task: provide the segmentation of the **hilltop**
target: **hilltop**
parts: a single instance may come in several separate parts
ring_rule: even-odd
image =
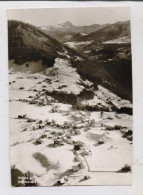
[[[9,60],[14,60],[15,63],[21,65],[24,63],[28,62],[37,61],[41,60],[43,65],[49,67],[53,66],[56,58],[58,57],[65,58],[65,54],[67,54],[70,58],[71,54],[73,57],[73,55],[81,57],[81,55],[77,52],[73,50],[72,50],[59,42],[36,27],[27,23],[25,23],[20,21],[10,20],[12,21],[8,21],[8,42],[9,56]]]
[[[73,36],[71,40],[74,41],[96,41],[96,43],[97,43],[110,40],[116,39],[120,37],[130,36],[130,22],[128,21],[124,21],[126,22],[117,22],[113,24],[106,25],[104,28],[104,25],[101,29],[97,29],[96,31],[89,33],[88,34],[83,36],[83,35],[78,34],[78,36]]]

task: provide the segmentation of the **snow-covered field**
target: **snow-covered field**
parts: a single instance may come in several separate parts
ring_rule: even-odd
[[[111,40],[103,42],[101,43],[105,44],[120,44],[127,43],[131,43],[131,38],[128,36],[124,37],[123,37],[116,39]]]
[[[90,44],[94,41],[93,40],[91,41],[87,41],[77,42],[71,41],[73,42],[67,42],[64,44],[70,47],[75,49],[76,47]]]
[[[76,69],[71,67],[67,60],[56,59],[54,67],[42,70],[41,72],[33,71],[34,62],[30,66],[25,68],[25,64],[20,67],[14,66],[9,70],[10,110],[10,144],[11,166],[14,166],[25,174],[28,170],[32,174],[39,186],[49,186],[56,185],[59,180],[64,185],[131,185],[131,172],[124,173],[120,171],[126,164],[132,167],[132,139],[128,139],[124,135],[128,130],[132,130],[132,116],[127,114],[120,114],[113,111],[108,112],[94,111],[76,110],[69,104],[60,102],[46,94],[46,91],[59,91],[65,93],[78,95],[84,89],[84,85],[79,85],[80,81],[89,86],[92,84],[88,81],[83,81],[76,71]],[[91,100],[85,100],[81,102],[84,105],[93,105],[100,104],[110,108],[109,99],[118,107],[126,106],[131,107],[131,103],[120,98],[103,87],[99,86],[99,90],[95,91],[95,97]]]

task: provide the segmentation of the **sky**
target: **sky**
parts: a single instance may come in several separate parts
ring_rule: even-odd
[[[130,20],[130,8],[128,7],[92,7],[90,8],[50,8],[22,9],[8,9],[7,12],[7,18],[10,19],[18,20],[29,23],[36,26],[43,26],[54,25],[62,23],[69,21],[78,26],[95,24],[99,24],[114,23],[118,21],[125,21]]]

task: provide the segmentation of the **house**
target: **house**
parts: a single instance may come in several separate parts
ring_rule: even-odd
[[[66,176],[63,177],[57,182],[62,185],[66,183],[68,181],[68,177]]]
[[[73,167],[72,165],[72,170],[73,172],[77,172],[80,168],[79,169],[79,165],[74,165]]]
[[[81,154],[81,155],[85,156],[83,155],[89,155],[89,152],[87,150],[83,150]]]
[[[68,139],[64,141],[67,143],[68,144],[73,144],[73,140]]]
[[[62,141],[62,139],[55,139],[54,141],[54,145],[60,145],[58,146],[64,145]]]
[[[77,164],[72,166],[72,171],[75,172],[79,171],[79,170],[84,168],[84,166],[82,162],[78,162]]]
[[[81,162],[81,160],[78,155],[75,155],[74,160],[77,162]]]

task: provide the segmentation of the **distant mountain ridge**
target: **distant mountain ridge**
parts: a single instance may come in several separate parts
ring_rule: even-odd
[[[96,24],[89,25],[77,26],[72,24],[71,22],[67,21],[67,22],[55,25],[56,26],[50,26],[52,25],[40,27],[42,29],[48,30],[49,31],[53,31],[57,30],[58,32],[61,31],[78,32],[85,33],[87,34],[93,32],[102,28],[108,25],[109,24],[102,24],[104,25]]]
[[[62,41],[62,42],[70,39],[74,33],[84,33],[85,35],[96,31],[103,28],[107,26],[109,24],[102,24],[104,25],[96,24],[80,26],[73,25],[71,22],[67,21],[67,22],[53,26],[47,26],[39,27],[39,29],[45,32],[54,38],[60,41]]]
[[[86,41],[93,40],[97,42],[95,43],[97,43],[110,40],[116,39],[122,37],[131,36],[130,31],[130,21],[127,21],[123,22],[116,22],[115,24],[111,24],[99,29],[94,32],[88,34],[84,36],[83,36],[79,34],[74,35],[71,39],[70,42],[71,40],[74,41]]]

